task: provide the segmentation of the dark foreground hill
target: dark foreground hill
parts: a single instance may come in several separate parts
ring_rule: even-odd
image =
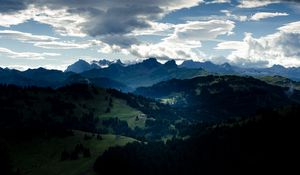
[[[167,106],[146,98],[120,92],[116,90],[99,88],[88,84],[74,84],[56,89],[35,87],[21,87],[9,85],[0,85],[0,169],[0,175],[8,175],[12,171],[17,174],[38,175],[42,174],[47,175],[64,175],[68,174],[72,175],[93,174],[92,165],[98,156],[104,152],[107,148],[118,145],[124,145],[130,142],[142,140],[161,140],[177,132],[171,125],[178,118],[174,112]]]
[[[175,79],[158,83],[150,87],[144,87],[138,88],[135,92],[136,94],[157,99],[161,102],[170,104],[178,109],[179,113],[184,116],[199,120],[207,121],[208,120],[217,120],[235,117],[239,117],[253,115],[258,109],[265,108],[275,108],[300,102],[300,95],[299,91],[295,90],[291,93],[289,87],[282,87],[271,85],[257,79],[251,77],[229,76],[204,76],[190,79],[182,80]]]
[[[17,138],[28,137],[61,136],[67,135],[69,130],[78,130],[102,134],[116,134],[135,138],[141,140],[160,140],[167,137],[171,137],[181,130],[174,127],[176,120],[180,119],[175,110],[168,105],[162,104],[153,100],[131,94],[126,94],[116,90],[99,88],[91,85],[83,84],[75,84],[55,89],[47,88],[29,87],[25,88],[14,86],[0,86],[0,110],[1,114],[0,119],[0,136],[16,137]]]
[[[160,142],[148,143],[137,143],[129,144],[121,149],[121,147],[111,148],[98,158],[94,166],[95,171],[99,174],[115,174],[124,173],[134,175],[142,174],[149,175],[155,174],[162,175],[179,175],[183,174],[196,175],[200,174],[209,175],[232,174],[236,175],[245,174],[291,174],[298,172],[297,157],[299,152],[298,147],[298,141],[300,106],[295,106],[278,110],[269,110],[261,111],[252,118],[215,125],[204,130],[198,128],[199,132],[190,138],[185,140],[176,140],[169,141],[165,144]]]

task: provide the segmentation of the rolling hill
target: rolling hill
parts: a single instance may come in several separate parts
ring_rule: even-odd
[[[199,120],[217,120],[235,117],[239,117],[253,115],[258,110],[264,108],[272,108],[299,103],[300,97],[300,92],[295,90],[291,95],[288,88],[271,85],[257,79],[251,77],[229,76],[206,76],[204,77],[198,77],[190,79],[182,80],[175,79],[158,83],[150,87],[144,87],[138,88],[135,92],[135,94],[141,95],[159,100],[160,101],[172,105],[180,111],[182,116],[188,116],[191,118]]]

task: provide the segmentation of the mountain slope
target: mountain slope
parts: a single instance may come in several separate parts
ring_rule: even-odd
[[[89,78],[89,79],[84,77],[79,74],[75,74],[70,76],[63,82],[64,85],[77,84],[75,83],[91,84],[98,87],[107,88],[111,88],[119,90],[124,92],[128,92],[134,90],[130,87],[129,87],[126,85],[117,81],[107,78],[102,77],[94,78]]]
[[[186,60],[180,65],[178,66],[181,67],[196,69],[201,68],[209,72],[214,73],[233,74],[237,73],[234,67],[227,63],[226,63],[219,65],[213,63],[209,61],[203,62],[199,62],[191,60]]]
[[[89,63],[81,59],[78,60],[78,61],[68,66],[66,70],[64,71],[67,72],[71,72],[80,73],[85,71],[90,70],[93,68]]]
[[[199,120],[221,120],[226,118],[248,116],[255,113],[258,109],[265,108],[274,108],[286,105],[297,103],[300,101],[300,91],[294,91],[293,94],[288,94],[289,88],[284,88],[276,86],[270,85],[257,79],[250,77],[228,76],[207,76],[205,77],[197,77],[192,79],[182,80],[174,79],[156,84],[151,87],[144,87],[138,88],[135,92],[135,94],[141,95],[152,98],[155,98],[165,103],[170,104],[175,107],[180,111],[182,116],[188,116],[191,118]]]
[[[37,68],[39,69],[29,69],[25,71],[20,71],[12,69],[0,69],[0,84],[12,84],[22,86],[29,86],[50,87],[58,87],[62,85],[62,82],[66,80],[70,75],[75,74],[70,72],[65,73],[61,71],[57,70],[50,70],[42,68]]]
[[[300,82],[294,81],[290,79],[280,76],[275,75],[277,76],[267,76],[257,77],[257,78],[270,84],[283,87],[287,87],[291,90],[295,89],[300,90]]]
[[[298,67],[294,67],[286,68],[280,65],[273,65],[272,67],[266,68],[247,68],[235,66],[233,66],[228,63],[220,64],[222,65],[215,64],[209,61],[203,62],[199,62],[191,60],[186,60],[180,65],[178,66],[182,67],[195,69],[196,68],[201,68],[211,73],[228,74],[240,75],[259,76],[279,76],[286,77],[295,81],[300,81],[300,68]]]
[[[99,87],[106,88],[112,88],[120,90],[125,92],[132,91],[132,88],[124,84],[117,81],[112,80],[108,78],[101,77],[93,78],[87,78],[75,73],[71,72],[64,72],[57,70],[50,70],[42,68],[34,69],[29,69],[25,71],[21,71],[10,69],[0,69],[0,84],[15,85],[25,87],[30,86],[43,87],[47,87],[58,88],[67,85],[79,83],[88,84],[92,84]]]

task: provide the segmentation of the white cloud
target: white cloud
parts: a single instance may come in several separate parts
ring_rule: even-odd
[[[239,3],[238,7],[241,8],[254,8],[266,6],[270,4],[279,3],[281,2],[278,0],[240,0]]]
[[[132,33],[132,35],[138,36],[141,35],[156,35],[165,36],[167,35],[174,30],[174,26],[176,25],[169,23],[163,23],[153,22],[149,22],[150,27],[145,29],[135,29]]]
[[[17,11],[13,13],[5,14],[1,14],[1,11],[0,14],[0,26],[9,27],[13,25],[16,25],[21,24],[29,20],[33,20],[44,24],[47,24],[53,27],[55,31],[62,35],[77,36],[85,36],[85,34],[80,30],[82,30],[82,26],[81,26],[86,20],[85,18],[80,16],[77,14],[73,14],[67,11],[67,9],[51,9],[46,6],[39,7],[32,5],[31,4],[28,8],[20,11]]]
[[[272,12],[257,12],[259,13],[255,13],[250,19],[251,20],[258,21],[262,19],[275,17],[280,16],[286,16],[290,15],[286,13]]]
[[[231,0],[213,0],[211,1],[207,1],[206,4],[213,4],[226,3],[231,3]]]
[[[215,49],[220,49],[233,50],[227,58],[233,63],[241,65],[258,67],[271,66],[275,64],[278,64],[289,67],[294,66],[300,66],[300,21],[287,24],[285,26],[278,28],[279,31],[273,34],[258,38],[254,38],[251,33],[246,33],[243,41],[228,41],[219,43]]]
[[[235,26],[234,22],[229,20],[224,21],[222,20],[211,20],[209,21],[189,21],[184,24],[179,24],[175,26],[175,30],[173,34],[170,36],[164,39],[164,40],[172,42],[184,42],[188,44],[190,43],[194,44],[195,42],[214,39],[218,36],[227,34],[228,35],[232,34],[232,31]]]
[[[49,42],[54,41],[59,39],[54,37],[43,35],[34,35],[30,33],[20,32],[21,31],[7,30],[0,30],[0,37],[3,37],[17,40],[25,42]]]
[[[49,53],[43,52],[45,53],[28,52],[16,52],[9,49],[0,47],[0,55],[2,55],[6,56],[10,58],[15,58],[30,59],[35,60],[39,59],[43,59],[48,56],[58,56],[61,54],[55,53]]]
[[[34,35],[30,33],[20,32],[21,31],[5,30],[0,30],[0,38],[2,37],[16,40],[27,43],[32,43],[34,46],[47,49],[80,49],[87,48],[98,45],[100,45],[103,43],[100,41],[94,40],[90,40],[82,42],[66,41],[59,41],[59,38],[43,35]]]
[[[240,15],[232,14],[232,12],[228,10],[220,10],[221,14],[222,13],[226,15],[217,15],[201,16],[189,16],[181,18],[184,20],[191,21],[197,21],[216,20],[224,20],[224,21],[228,20],[239,21],[243,22],[248,20],[248,17],[245,15]]]
[[[289,23],[279,28],[280,31],[288,33],[298,33],[299,35],[300,31],[300,21],[295,22]]]
[[[238,15],[232,14],[232,12],[228,10],[221,10],[220,12],[224,13],[226,15],[227,19],[235,20],[240,21],[245,21],[249,18],[247,16],[243,15]]]
[[[201,47],[202,41],[215,40],[218,36],[223,35],[230,35],[235,25],[233,21],[225,20],[211,20],[209,21],[189,21],[183,24],[179,24],[172,26],[175,28],[174,32],[167,37],[163,38],[161,42],[155,43],[134,44],[127,48],[123,48],[115,45],[107,45],[99,50],[102,52],[108,53],[113,52],[122,52],[122,53],[135,55],[135,56],[144,58],[149,57],[156,57],[162,59],[170,59],[170,58],[179,60],[192,59],[197,59],[205,57],[205,54],[198,49]]]
[[[32,14],[31,8],[27,10],[22,10],[22,11],[18,13],[14,13],[2,14],[0,11],[0,26],[7,27],[9,27],[13,25],[17,25],[25,22],[31,18]]]
[[[92,43],[84,42],[86,43],[81,43],[67,42],[63,42],[54,41],[50,42],[38,42],[34,44],[34,46],[47,49],[79,49],[88,48],[92,46]]]
[[[77,14],[71,13],[66,9],[51,9],[46,7],[42,7],[38,8],[33,7],[34,9],[34,16],[31,18],[34,20],[44,24],[47,24],[53,27],[56,32],[64,36],[68,35],[69,36],[75,36],[82,37],[87,35],[82,31],[83,26],[81,25],[87,21],[88,20],[84,17]]]

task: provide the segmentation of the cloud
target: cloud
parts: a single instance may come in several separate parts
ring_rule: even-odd
[[[78,43],[62,41],[53,41],[51,42],[40,42],[34,43],[34,46],[47,49],[82,49],[91,47],[96,44],[88,42],[86,42]]]
[[[210,0],[212,1],[207,1],[204,3],[209,4],[213,4],[226,3],[231,3],[231,0]]]
[[[43,35],[34,35],[30,33],[23,32],[11,30],[0,30],[0,37],[12,39],[27,43],[32,43],[34,46],[47,49],[77,49],[88,48],[94,46],[103,44],[102,43],[102,42],[94,40],[90,40],[82,42],[66,41],[59,41],[59,38]]]
[[[191,20],[210,20],[214,19],[223,20],[230,20],[239,21],[243,22],[252,20],[254,21],[258,21],[262,19],[274,17],[281,16],[286,16],[290,15],[288,13],[270,12],[258,12],[251,16],[241,15],[237,15],[232,13],[231,11],[227,10],[221,10],[220,12],[225,14],[225,16],[216,15],[208,16],[191,17],[187,17],[184,19]]]
[[[4,12],[6,13],[22,10],[28,7],[27,6],[26,0],[25,1],[15,0],[1,0],[0,12]]]
[[[63,35],[82,36],[88,35],[93,36],[128,34],[138,29],[146,29],[151,27],[151,22],[161,19],[161,17],[175,10],[196,6],[204,1],[200,0],[168,0],[170,1],[156,0],[151,1],[145,0],[132,0],[128,1],[120,0],[104,0],[100,1],[90,0],[81,1],[75,0],[23,0],[13,0],[13,2],[17,7],[19,3],[23,8],[11,8],[7,5],[9,10],[0,10],[0,15],[9,20],[0,20],[0,26],[6,26],[17,25],[31,19],[41,23],[50,25],[59,33]],[[3,0],[5,4],[11,4],[10,0]]]
[[[259,13],[255,13],[250,19],[251,20],[258,21],[262,19],[275,17],[280,16],[286,16],[290,15],[286,13],[272,12],[257,12]]]
[[[0,11],[0,26],[7,27],[9,27],[13,25],[17,25],[25,22],[30,19],[32,15],[32,11],[30,9],[25,10],[27,9],[17,12],[15,11],[11,13],[3,13],[3,11]],[[2,8],[2,3],[1,6]],[[6,12],[5,10],[4,12]]]
[[[0,37],[9,38],[9,39],[13,39],[25,42],[33,42],[31,43],[38,42],[49,42],[54,41],[59,39],[54,37],[43,35],[34,35],[30,33],[20,32],[21,31],[7,30],[0,30]]]
[[[240,0],[238,6],[236,7],[243,8],[254,8],[261,7],[276,3],[280,3],[280,1],[278,0]]]
[[[122,35],[107,35],[106,37],[102,38],[102,40],[101,41],[107,44],[112,45],[116,45],[122,48],[126,48],[130,47],[130,46],[135,44],[139,44],[139,41],[134,37]]]
[[[65,36],[75,36],[80,37],[91,36],[109,44],[113,47],[121,49],[132,45],[141,44],[136,37],[140,35],[161,35],[166,36],[168,31],[170,33],[174,29],[172,25],[158,22],[164,16],[172,12],[180,9],[193,7],[205,2],[202,0],[170,0],[166,1],[162,0],[132,0],[128,1],[120,0],[87,0],[83,1],[79,0],[13,0],[15,4],[22,4],[22,8],[12,8],[9,10],[0,10],[0,26],[8,27],[20,24],[30,20],[36,21],[40,23],[49,25],[59,34]],[[76,44],[56,41],[51,41],[51,43],[36,43],[35,46],[45,48],[60,48],[64,49],[71,48],[78,48]],[[2,0],[9,5],[9,0]],[[86,48],[86,46],[82,46],[81,48]]]
[[[278,32],[258,38],[254,38],[251,33],[246,33],[243,41],[228,41],[219,43],[215,49],[233,50],[227,58],[233,63],[241,65],[259,67],[271,66],[275,64],[283,65],[288,67],[295,66],[300,66],[300,52],[299,48],[300,44],[300,21],[297,22],[289,23],[279,28],[278,27]]]
[[[181,18],[184,20],[191,21],[196,21],[201,20],[199,21],[214,20],[225,20],[239,21],[243,22],[248,20],[248,17],[245,15],[240,15],[232,14],[232,11],[228,10],[220,10],[221,13],[226,15],[217,15],[201,16],[189,16]]]
[[[228,10],[221,10],[220,12],[224,13],[226,15],[227,19],[235,20],[240,21],[245,21],[249,18],[247,16],[243,15],[238,15],[232,14],[232,12]]]
[[[116,46],[117,45],[112,46],[108,45],[99,51],[106,52],[111,52],[118,51],[129,55],[129,53],[138,57],[146,58],[147,57],[156,57],[160,59],[170,59],[170,58],[179,60],[192,59],[197,59],[205,57],[205,54],[198,49],[201,47],[202,41],[215,40],[218,36],[223,35],[230,35],[235,25],[233,21],[215,20],[211,20],[209,21],[189,21],[183,24],[179,24],[172,26],[175,28],[174,32],[167,37],[163,38],[161,42],[155,43],[148,43],[134,44],[129,47],[124,48]]]
[[[43,52],[45,53],[28,52],[16,52],[9,49],[0,47],[0,55],[2,55],[6,56],[10,58],[15,58],[30,59],[32,60],[43,59],[47,56],[58,56],[61,54],[55,53],[49,53]]]
[[[173,42],[178,41],[189,43],[190,41],[209,40],[214,39],[218,36],[227,34],[228,35],[232,34],[232,30],[235,26],[234,22],[229,20],[224,21],[222,20],[211,20],[209,21],[189,21],[183,24],[179,24],[175,26],[175,30],[173,34],[169,37],[165,39]]]
[[[132,33],[133,36],[148,35],[154,35],[165,36],[171,33],[174,28],[175,25],[170,23],[165,23],[153,22],[149,22],[150,27],[145,29],[135,29]]]
[[[300,21],[295,22],[289,23],[279,28],[278,29],[283,32],[290,33],[298,33],[299,35],[300,31]]]

